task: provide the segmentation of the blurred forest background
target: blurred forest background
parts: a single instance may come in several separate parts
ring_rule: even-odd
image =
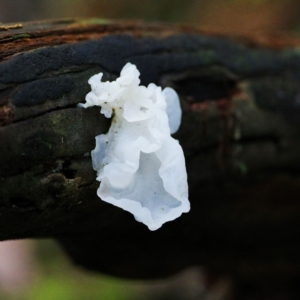
[[[148,284],[125,281],[120,279],[110,278],[104,275],[85,272],[72,266],[64,255],[53,241],[20,241],[16,242],[0,242],[0,299],[21,299],[42,300],[53,299],[59,300],[94,299],[116,300],[137,299],[224,299],[223,296],[230,291],[230,280],[223,279],[215,281],[213,290],[204,280],[204,271],[199,268],[189,270],[174,278]],[[268,32],[289,31],[296,32],[300,30],[300,1],[294,0],[136,0],[50,0],[0,0],[0,23],[32,21],[59,18],[97,18],[138,19],[148,21],[157,21],[192,24],[214,31],[237,34],[243,33],[252,34],[258,31]]]
[[[55,18],[72,18],[81,17],[88,18],[94,17],[103,18],[130,18],[139,19],[147,21],[159,21],[188,23],[206,27],[213,30],[229,32],[247,32],[255,30],[274,30],[299,29],[300,23],[300,1],[294,0],[137,0],[69,0],[0,0],[0,22],[16,22],[48,19]]]

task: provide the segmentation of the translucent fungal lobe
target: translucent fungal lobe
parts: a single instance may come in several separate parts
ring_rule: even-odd
[[[127,63],[122,70],[119,78],[112,82],[102,82],[102,73],[93,76],[88,80],[92,91],[86,95],[86,103],[78,105],[82,107],[101,106],[101,113],[108,117],[114,116],[108,134],[103,134],[96,137],[96,147],[92,152],[92,159],[93,167],[97,172],[97,180],[101,182],[97,194],[102,200],[112,204],[132,213],[137,221],[144,223],[151,230],[155,230],[161,227],[164,223],[175,219],[185,212],[189,211],[187,176],[183,151],[178,141],[170,136],[179,129],[181,118],[181,110],[178,96],[174,90],[170,88],[162,89],[154,84],[149,84],[148,87],[140,86],[139,72],[134,64]]]

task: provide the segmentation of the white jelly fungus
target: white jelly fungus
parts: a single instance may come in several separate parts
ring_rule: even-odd
[[[170,135],[178,130],[181,120],[181,110],[178,96],[174,90],[168,87],[163,90],[154,84],[149,84],[148,87],[140,86],[139,72],[134,64],[127,63],[122,70],[119,78],[112,82],[102,82],[102,73],[93,76],[88,80],[92,90],[86,97],[86,103],[78,105],[82,107],[101,106],[101,113],[108,117],[114,116],[108,134],[102,134],[96,137],[96,148],[91,152],[93,167],[97,172],[97,180],[101,182],[97,194],[103,200],[132,213],[137,221],[141,222],[148,226],[150,230],[155,230],[161,227],[165,222],[173,220],[189,210],[187,176],[183,151],[177,140]]]

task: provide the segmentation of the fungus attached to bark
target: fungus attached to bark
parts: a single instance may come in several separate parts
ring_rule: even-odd
[[[144,223],[151,230],[155,230],[161,227],[164,223],[175,219],[183,213],[189,211],[187,176],[183,151],[177,140],[170,135],[178,130],[181,120],[181,110],[178,97],[175,91],[170,88],[162,89],[154,84],[149,84],[148,87],[140,86],[139,72],[134,64],[127,63],[122,70],[119,78],[112,82],[101,82],[102,73],[93,76],[88,80],[92,90],[86,97],[86,103],[78,105],[82,107],[101,106],[101,113],[110,118],[113,114],[113,121],[107,134],[102,134],[96,137],[96,147],[92,152],[92,159],[93,167],[97,172],[97,180],[101,182],[97,194],[102,200],[112,204],[132,213],[137,221]]]

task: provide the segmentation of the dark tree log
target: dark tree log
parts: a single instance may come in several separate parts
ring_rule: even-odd
[[[14,24],[0,27],[0,165],[0,240],[27,238],[56,238],[77,264],[98,271],[131,278],[152,278],[170,275],[188,266],[201,265],[217,273],[230,275],[241,289],[262,285],[268,288],[276,283],[277,287],[294,287],[295,294],[300,272],[299,243],[300,215],[300,64],[299,40],[292,38],[268,36],[248,37],[224,37],[190,28],[134,22],[110,22],[99,20],[82,21],[66,20],[60,22],[21,24]],[[90,88],[87,81],[90,76],[101,71],[107,81],[116,78],[126,62],[135,63],[140,71],[143,85],[153,82],[160,85],[174,87],[180,96],[183,110],[182,126],[175,136],[180,142],[185,152],[189,181],[191,211],[175,221],[167,223],[159,231],[150,232],[147,227],[135,221],[132,215],[102,201],[95,195],[98,187],[89,154],[95,145],[95,136],[108,131],[110,121],[99,114],[99,108],[81,109],[75,106],[82,101]]]

